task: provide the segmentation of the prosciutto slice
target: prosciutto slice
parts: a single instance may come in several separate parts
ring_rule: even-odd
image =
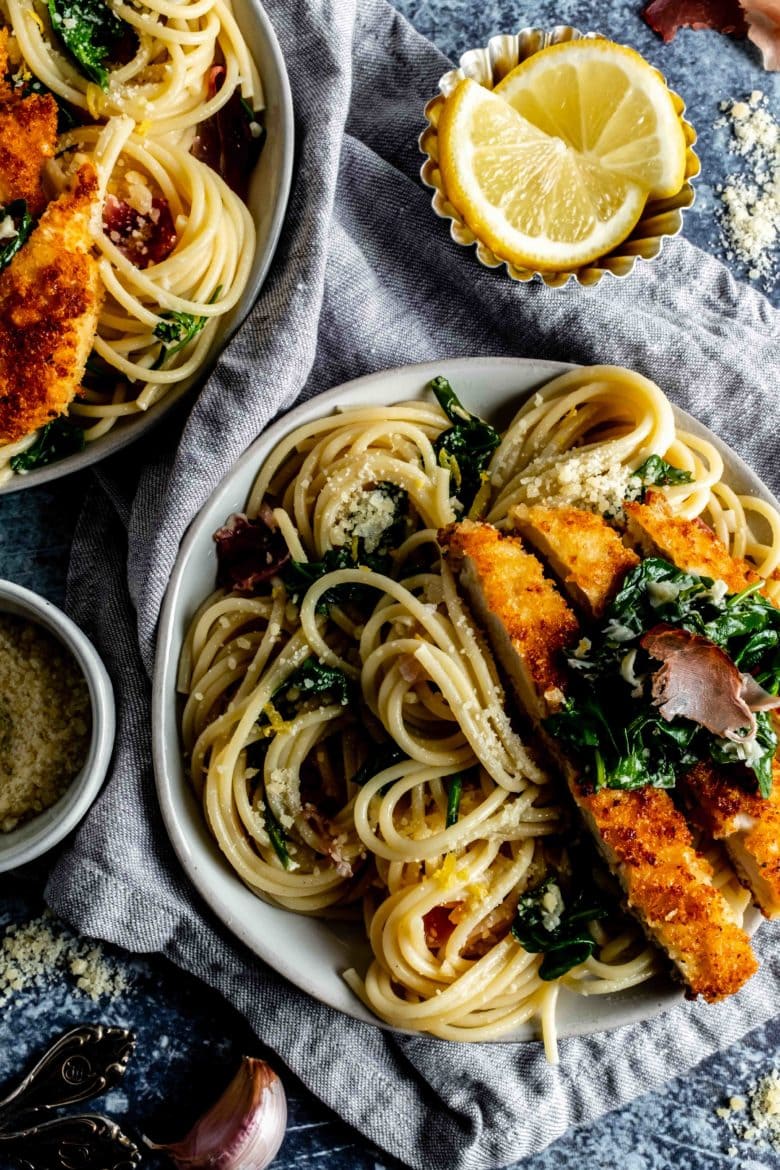
[[[780,699],[763,690],[750,675],[743,674],[723,650],[710,640],[683,629],[660,625],[644,634],[640,643],[652,658],[660,660],[663,665],[654,672],[652,680],[652,697],[662,716],[669,721],[679,716],[699,724],[718,737],[744,743],[753,738],[756,732],[755,711],[780,708]]]

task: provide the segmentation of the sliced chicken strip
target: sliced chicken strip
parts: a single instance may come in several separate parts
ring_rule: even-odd
[[[14,442],[63,413],[78,392],[96,329],[103,288],[97,261],[92,252],[91,222],[99,204],[98,177],[92,164],[86,161],[77,173],[70,188],[49,204],[31,235],[0,276],[0,442]]]
[[[780,918],[780,763],[776,760],[773,766],[773,782],[771,794],[766,798],[733,782],[724,783],[723,771],[713,764],[701,763],[685,774],[682,790],[693,822],[714,839],[724,843],[737,874],[751,892],[757,904],[767,918]]]
[[[700,519],[689,520],[674,515],[664,494],[657,490],[649,489],[643,502],[625,501],[624,508],[627,518],[626,540],[644,556],[660,556],[683,570],[724,582],[730,593],[736,593],[761,580],[758,574],[744,561],[732,556],[710,528]]]
[[[510,511],[509,518],[514,529],[539,552],[562,583],[574,603],[595,617],[599,617],[618,588],[625,573],[639,563],[639,557],[624,545],[620,535],[606,524],[602,517],[580,509],[519,505]]]

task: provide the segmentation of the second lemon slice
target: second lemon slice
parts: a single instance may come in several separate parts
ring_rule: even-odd
[[[660,74],[635,50],[601,38],[584,38],[552,45],[521,62],[494,90],[525,118],[542,131],[560,139],[573,150],[599,162],[604,169],[644,186],[651,199],[675,195],[684,181],[687,145],[673,97]]]
[[[477,237],[491,248],[496,256],[520,267],[549,271],[574,268],[606,254],[629,234],[641,215],[647,198],[647,187],[601,165],[598,159],[534,125],[504,98],[467,79],[446,99],[438,126],[440,167],[446,195]]]

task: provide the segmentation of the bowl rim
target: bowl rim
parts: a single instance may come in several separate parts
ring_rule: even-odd
[[[0,873],[13,869],[42,855],[59,843],[81,820],[98,794],[108,769],[113,750],[115,731],[115,705],[113,687],[105,665],[87,636],[64,612],[44,597],[11,581],[0,579],[0,612],[30,620],[51,634],[71,652],[87,683],[92,719],[90,743],[84,764],[60,799],[48,808],[9,832],[0,834]]]
[[[263,238],[258,240],[251,275],[236,307],[226,315],[224,329],[218,332],[202,364],[192,376],[178,384],[146,412],[133,415],[78,452],[28,473],[12,475],[5,483],[0,484],[0,496],[38,486],[82,471],[112,456],[143,437],[168,415],[186,397],[196,395],[213,371],[220,356],[253,309],[265,282],[280,238],[292,186],[295,140],[293,99],[283,53],[269,16],[260,0],[239,0],[257,20],[259,45],[266,61],[261,81],[266,99],[266,113],[272,106],[275,110],[278,163],[269,190],[273,206]],[[263,164],[262,154],[253,174],[258,174]],[[252,216],[257,228],[259,218]]]

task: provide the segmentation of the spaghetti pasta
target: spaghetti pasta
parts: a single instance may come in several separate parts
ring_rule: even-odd
[[[163,0],[115,5],[110,9],[136,44],[129,61],[107,62],[105,88],[90,79],[66,49],[46,5],[33,0],[0,0],[0,16],[11,32],[9,55],[19,89],[41,83],[75,114],[75,124],[59,135],[55,157],[47,166],[47,183],[52,197],[64,189],[85,158],[93,161],[99,178],[101,210],[92,228],[103,290],[102,308],[82,392],[68,410],[88,443],[103,436],[120,420],[150,409],[174,387],[193,379],[210,350],[219,319],[234,309],[248,281],[255,252],[255,224],[244,201],[202,157],[202,129],[232,101],[230,118],[261,144],[263,95],[256,69],[227,0]],[[33,447],[34,434],[0,448],[0,483],[13,474],[15,457]],[[74,0],[67,11],[78,14],[79,4]]]
[[[570,856],[573,834],[569,811],[536,748],[514,720],[492,656],[439,555],[435,534],[458,516],[457,468],[435,450],[449,422],[439,407],[424,399],[385,407],[355,408],[297,427],[266,458],[247,501],[248,517],[217,534],[218,543],[248,530],[256,534],[266,579],[248,592],[227,578],[193,618],[180,665],[183,750],[210,829],[232,867],[259,896],[301,913],[362,916],[374,958],[366,972],[346,971],[345,980],[378,1016],[395,1026],[448,1039],[480,1041],[511,1035],[524,1021],[537,1021],[551,1059],[555,1059],[555,1011],[560,992],[600,996],[633,987],[660,971],[658,953],[622,914],[591,924],[593,954],[557,979],[540,978],[541,955],[526,952],[510,930],[521,894],[542,880],[552,857]],[[708,516],[731,548],[765,572],[778,564],[780,519],[764,501],[737,496],[721,479],[722,462],[711,444],[677,429],[671,405],[656,385],[629,370],[600,365],[571,371],[550,382],[520,407],[488,465],[485,511],[492,523],[504,526],[509,508],[523,500],[557,500],[617,516],[636,467],[654,454],[692,472],[692,481],[664,489],[677,513]],[[717,847],[706,846],[718,886],[740,920],[750,899]]]

